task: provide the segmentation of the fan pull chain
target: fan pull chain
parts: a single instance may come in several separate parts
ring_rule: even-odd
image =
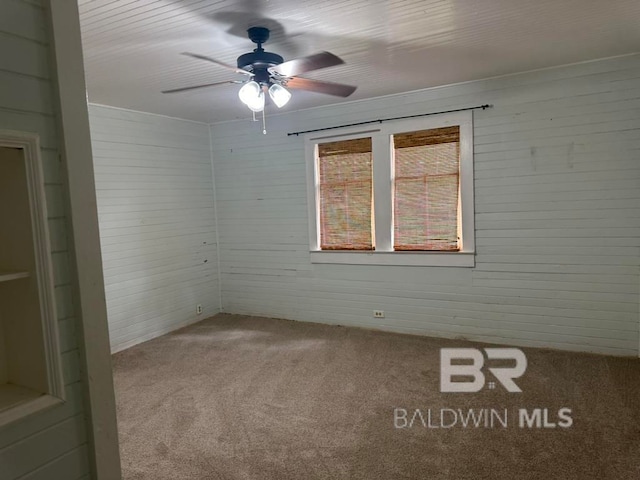
[[[263,129],[263,134],[266,135],[267,133],[266,128],[266,124],[265,109],[262,110]]]

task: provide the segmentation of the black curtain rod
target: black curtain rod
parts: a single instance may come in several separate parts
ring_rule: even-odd
[[[483,105],[463,108],[444,111],[435,112],[412,115],[366,121],[342,125],[338,126],[315,129],[288,133],[287,135],[290,136],[294,135],[298,136],[302,134],[323,131],[354,126],[376,123],[380,123],[388,121],[405,119],[425,116],[449,113],[479,109],[484,110],[493,106],[489,104],[485,104]]]

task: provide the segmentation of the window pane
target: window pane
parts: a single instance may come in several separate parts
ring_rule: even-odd
[[[319,165],[320,225],[320,237],[321,249],[373,250],[372,230],[372,145],[371,138],[364,138],[326,143],[318,145]]]
[[[459,127],[455,126],[394,135],[394,250],[419,250],[452,251],[459,250],[458,221],[459,177]]]

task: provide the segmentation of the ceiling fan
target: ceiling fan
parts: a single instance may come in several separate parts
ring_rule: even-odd
[[[298,76],[307,72],[342,64],[345,62],[332,53],[325,51],[285,62],[282,56],[263,50],[262,45],[268,40],[270,32],[268,28],[256,26],[247,30],[248,36],[251,41],[257,44],[257,48],[252,51],[239,56],[235,67],[207,56],[186,52],[182,54],[190,57],[210,62],[234,72],[245,76],[245,80],[233,80],[167,90],[161,93],[175,93],[228,84],[243,84],[238,93],[240,100],[253,112],[263,111],[267,92],[275,105],[279,108],[283,107],[291,98],[291,94],[287,89],[299,89],[342,97],[347,97],[353,93],[357,87],[343,84],[303,78]]]

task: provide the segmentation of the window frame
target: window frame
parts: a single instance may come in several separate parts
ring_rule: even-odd
[[[395,121],[373,126],[367,125],[337,129],[333,132],[316,132],[305,135],[305,156],[307,168],[307,184],[310,253],[311,263],[391,265],[408,266],[446,266],[475,267],[475,225],[473,157],[473,111],[464,111]],[[393,148],[391,139],[394,134],[445,127],[460,126],[460,159],[459,192],[461,245],[459,251],[393,251]],[[317,152],[317,144],[335,141],[368,137],[372,137],[372,165],[375,229],[375,251],[334,250],[320,250],[319,179]]]

